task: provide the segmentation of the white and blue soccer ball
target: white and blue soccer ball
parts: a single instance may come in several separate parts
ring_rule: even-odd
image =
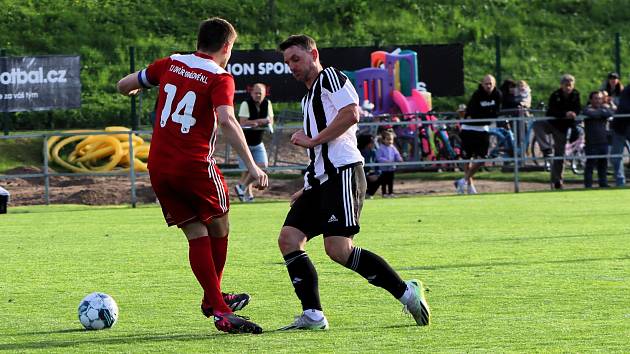
[[[84,298],[79,305],[78,310],[78,316],[81,323],[87,330],[98,330],[112,327],[116,322],[118,318],[118,308],[117,304],[113,298],[105,293],[93,292]]]

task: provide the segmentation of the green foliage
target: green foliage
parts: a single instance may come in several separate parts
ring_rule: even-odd
[[[268,331],[260,335],[229,335],[217,332],[211,321],[201,315],[198,304],[203,294],[188,265],[188,244],[179,229],[165,227],[159,206],[123,207],[47,206],[10,208],[8,214],[0,216],[0,283],[2,287],[0,294],[0,351],[27,353],[90,353],[94,352],[167,353],[498,353],[627,353],[630,328],[628,313],[630,243],[628,222],[630,190],[594,190],[574,192],[425,197],[366,200],[361,217],[361,233],[354,239],[357,245],[381,255],[405,279],[420,278],[426,287],[433,318],[429,328],[417,327],[411,318],[401,314],[401,305],[388,292],[373,286],[357,274],[331,261],[325,253],[321,236],[310,241],[305,248],[318,270],[321,301],[331,327],[327,332],[278,332],[273,330],[287,324],[301,311],[277,245],[277,236],[289,203],[236,204],[231,207],[229,255],[222,284],[226,291],[248,291],[253,300],[240,314],[248,316]],[[120,311],[118,324],[107,331],[83,331],[76,310],[80,300],[93,290],[108,293],[117,301]]]
[[[4,172],[5,171],[16,167],[31,166],[41,167],[43,163],[42,150],[43,152],[43,138],[31,139],[19,138],[17,139],[4,139],[0,140],[0,171]]]
[[[289,34],[304,32],[316,38],[320,47],[345,46],[448,43],[459,42],[465,45],[465,97],[434,99],[435,110],[452,111],[458,103],[466,101],[483,75],[495,71],[495,35],[500,36],[502,78],[524,79],[529,82],[533,92],[533,102],[546,101],[549,95],[558,85],[559,76],[568,71],[576,76],[578,89],[585,99],[588,92],[599,87],[607,72],[615,69],[613,46],[615,33],[630,33],[630,0],[577,0],[543,1],[490,0],[483,2],[472,0],[379,1],[349,0],[241,1],[237,2],[193,0],[186,1],[80,0],[53,0],[25,1],[0,0],[0,48],[5,48],[9,55],[81,54],[82,109],[53,114],[53,120],[45,113],[27,112],[14,115],[14,127],[21,129],[38,129],[42,127],[102,127],[108,124],[129,124],[129,99],[115,93],[115,83],[129,71],[129,46],[136,47],[136,70],[148,64],[154,59],[178,50],[194,50],[197,23],[205,17],[220,16],[232,21],[240,34],[235,49],[251,49],[257,44],[262,48],[272,49]],[[141,124],[148,124],[148,113],[152,110],[155,92],[145,94],[141,114]],[[621,58],[630,58],[630,44],[622,37]],[[622,63],[622,73],[627,73],[628,64]]]

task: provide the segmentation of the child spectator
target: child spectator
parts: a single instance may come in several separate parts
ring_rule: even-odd
[[[523,115],[529,115],[527,111],[531,108],[531,90],[528,84],[525,80],[519,80],[517,83],[517,88],[516,99],[518,106],[526,111]]]
[[[403,160],[399,152],[393,144],[395,135],[389,132],[383,132],[382,142],[376,152],[376,159],[378,163],[401,162]],[[381,174],[380,178],[381,182],[381,190],[384,198],[393,197],[393,192],[394,172],[397,166],[380,166]]]
[[[609,96],[608,91],[604,90],[599,91],[601,92],[603,97],[602,106],[606,108],[608,108],[613,111],[613,112],[617,110],[617,107],[614,100],[613,101],[613,97]]]
[[[587,117],[585,120],[585,150],[587,158],[584,174],[584,184],[586,188],[591,188],[593,183],[592,175],[594,166],[597,166],[598,182],[600,187],[608,187],[607,180],[607,158],[603,157],[599,158],[590,158],[587,156],[596,155],[608,155],[608,131],[606,126],[608,118],[613,115],[613,111],[608,107],[604,105],[604,97],[602,92],[598,91],[590,92],[589,99],[590,104],[584,109],[583,114]]]
[[[378,168],[370,167],[365,167],[368,163],[376,163],[376,146],[374,137],[371,135],[360,135],[357,137],[358,147],[364,159],[364,170],[366,178],[367,186],[366,195],[368,199],[372,199],[381,183],[380,180],[380,171]]]

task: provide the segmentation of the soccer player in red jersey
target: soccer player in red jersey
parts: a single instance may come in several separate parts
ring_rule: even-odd
[[[233,104],[235,86],[233,78],[225,69],[238,33],[228,21],[218,18],[212,18],[202,22],[199,27],[196,53],[184,55],[176,54],[156,60],[144,69],[126,76],[118,82],[118,92],[127,95],[134,95],[144,88],[159,86],[159,92],[155,123],[148,162],[152,186],[159,200],[167,225],[180,227],[189,241],[189,261],[193,272],[204,291],[201,308],[206,317],[213,316],[215,325],[219,330],[232,333],[262,333],[261,327],[245,318],[233,314],[232,310],[239,310],[249,302],[248,294],[222,294],[220,285],[227,254],[229,201],[227,184],[213,157],[218,125],[222,128],[223,135],[243,160],[251,177],[256,183],[257,188],[263,189],[268,186],[268,177],[254,162],[235,114]]]

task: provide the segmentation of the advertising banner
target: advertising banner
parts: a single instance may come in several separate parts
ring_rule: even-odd
[[[333,66],[340,70],[351,71],[370,67],[370,54],[375,51],[385,51],[390,52],[398,48],[402,50],[412,50],[417,53],[419,81],[424,82],[428,91],[435,97],[454,96],[462,96],[464,92],[463,44],[446,44],[444,45],[432,45],[371,47],[320,48],[320,60],[323,67]],[[304,84],[295,81],[291,74],[289,67],[283,61],[282,54],[274,50],[235,50],[226,69],[235,77],[236,87],[235,102],[240,102],[248,97],[248,90],[254,83],[261,82],[269,86],[270,100],[280,102],[299,101],[306,92]]]
[[[33,56],[31,57],[0,57],[0,112],[36,111],[56,109],[79,108],[81,103],[80,56]]]

